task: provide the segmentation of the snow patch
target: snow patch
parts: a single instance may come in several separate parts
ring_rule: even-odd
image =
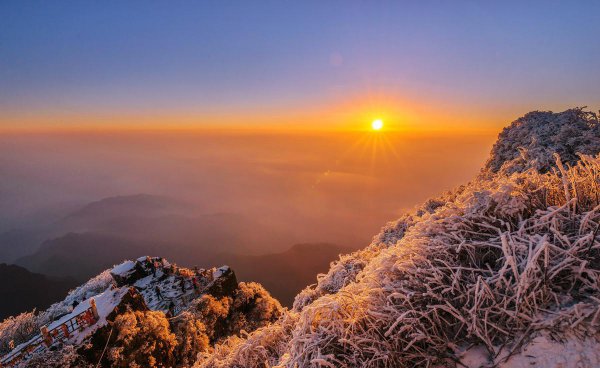
[[[135,262],[130,260],[128,260],[114,267],[110,272],[114,275],[122,276],[126,276],[134,270],[135,266]]]
[[[513,356],[505,363],[498,365],[498,368],[529,368],[534,367],[557,368],[582,367],[600,367],[600,343],[597,337],[590,336],[580,339],[573,336],[565,335],[561,336],[562,341],[558,341],[552,338],[548,332],[544,331],[525,346],[521,353]]]

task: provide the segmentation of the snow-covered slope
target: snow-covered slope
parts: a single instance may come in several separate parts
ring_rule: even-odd
[[[120,306],[129,309],[160,311],[172,317],[178,315],[190,307],[195,300],[206,294],[214,294],[217,289],[222,293],[225,284],[229,286],[229,292],[238,287],[234,274],[227,266],[205,270],[192,270],[178,267],[161,258],[144,256],[133,261],[127,260],[104,272],[73,291],[62,302],[54,304],[46,311],[25,322],[39,328],[39,332],[32,328],[30,336],[14,347],[14,337],[7,334],[7,338],[11,338],[14,348],[8,347],[9,352],[0,359],[1,366],[14,366],[27,363],[29,359],[46,351],[69,346],[79,346],[92,337],[95,332],[111,322],[121,312],[116,309]],[[132,298],[138,297],[138,303],[133,303]],[[15,325],[21,323],[17,318]]]

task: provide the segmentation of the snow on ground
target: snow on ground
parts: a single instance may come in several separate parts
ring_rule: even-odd
[[[86,338],[99,328],[107,324],[106,318],[115,308],[129,290],[126,286],[122,288],[108,289],[93,298],[95,300],[99,317],[98,321],[93,325],[86,328],[81,331],[74,332],[72,337],[69,342],[77,344],[81,343]],[[71,318],[91,307],[90,306],[91,298],[81,303],[75,308],[71,314],[63,317],[59,320],[52,323],[48,328],[51,329],[58,326]]]
[[[186,302],[199,295],[194,289],[191,281],[183,277],[175,275],[164,275],[161,271],[157,271],[156,278],[151,275],[137,281],[134,286],[143,297],[149,309],[154,310],[159,310],[164,312],[168,312],[171,301],[172,301],[176,310],[182,309],[188,303]],[[161,296],[158,295],[156,289],[158,286]],[[182,281],[184,284],[185,289],[182,289]]]
[[[491,363],[490,355],[484,346],[476,346],[466,351],[460,358],[460,363],[469,368],[491,367],[504,368],[529,368],[533,367],[556,368],[575,368],[600,367],[600,343],[596,337],[590,336],[582,339],[571,336],[567,333],[560,337],[560,342],[552,337],[548,331],[542,331],[519,351],[514,353],[508,357],[504,354],[496,359],[498,364]]]
[[[557,368],[586,367],[600,367],[600,343],[595,337],[587,337],[584,339],[578,339],[571,336],[563,336],[561,341],[553,340],[547,332],[543,332],[536,337],[525,347],[521,353],[512,357],[505,363],[499,365],[498,368],[527,368],[534,367]]]
[[[185,308],[191,300],[200,295],[201,285],[206,285],[208,282],[218,278],[224,274],[229,268],[227,265],[207,273],[212,276],[212,280],[206,280],[204,276],[187,269],[181,273],[175,273],[170,263],[161,258],[155,258],[143,256],[138,258],[136,262],[130,261],[126,261],[112,269],[111,273],[117,275],[127,275],[131,270],[135,269],[137,263],[148,275],[135,281],[133,285],[136,289],[143,297],[149,309],[162,311],[166,313],[172,309],[176,312]],[[192,277],[197,279],[198,290],[194,288]],[[149,260],[156,266],[154,270],[150,267]]]
[[[130,273],[135,267],[135,262],[133,261],[128,260],[114,267],[111,271],[111,273],[115,275],[124,276]]]
[[[54,304],[48,308],[45,312],[40,314],[40,326],[46,324],[59,317],[71,311],[73,302],[75,301],[80,302],[91,297],[103,292],[113,283],[113,279],[108,269],[88,281],[84,284],[70,291],[66,298],[62,301]]]
[[[463,353],[458,356],[460,360],[461,364],[469,368],[475,368],[484,367],[490,364],[489,352],[483,345],[478,345],[466,350],[464,353]]]
[[[229,266],[225,265],[215,270],[214,270],[212,274],[213,276],[213,280],[219,278],[229,270]]]

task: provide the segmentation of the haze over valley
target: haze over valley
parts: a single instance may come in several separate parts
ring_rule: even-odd
[[[341,249],[350,250],[366,246],[382,224],[431,195],[458,184],[476,173],[491,145],[493,135],[474,134],[465,136],[388,133],[384,139],[369,132],[311,132],[299,133],[272,132],[150,131],[146,132],[89,132],[4,134],[0,139],[0,262],[16,263],[36,272],[59,277],[73,277],[81,281],[120,261],[141,254],[160,254],[182,265],[207,267],[216,264],[232,262],[231,256],[284,254],[296,244],[320,243],[328,257],[315,260],[317,268],[308,262],[304,276],[291,290],[274,293],[285,296],[286,302],[302,287],[314,279],[315,271],[324,272]],[[314,259],[310,252],[296,250],[296,256]],[[271,276],[278,280],[286,279],[285,271]],[[243,272],[251,280],[253,272]]]

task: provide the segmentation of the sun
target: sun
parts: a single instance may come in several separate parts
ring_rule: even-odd
[[[377,131],[382,129],[383,125],[383,121],[380,119],[375,119],[371,124],[372,129]]]

